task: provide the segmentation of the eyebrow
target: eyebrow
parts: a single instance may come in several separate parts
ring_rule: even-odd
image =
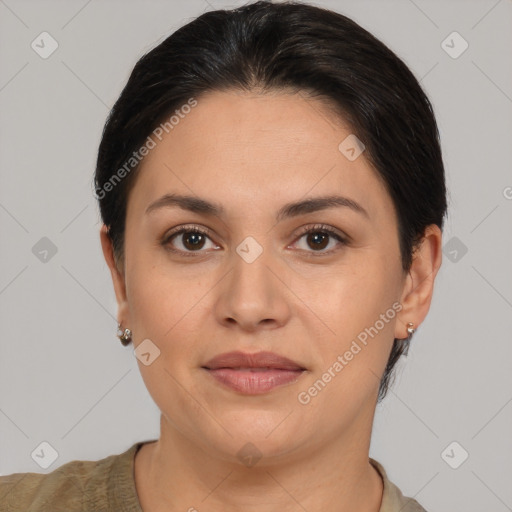
[[[288,203],[281,207],[277,213],[276,218],[278,222],[286,219],[334,207],[345,207],[370,219],[368,212],[357,202],[349,198],[337,195],[329,195],[311,198],[295,202]],[[199,214],[221,217],[225,212],[223,206],[198,197],[178,194],[166,194],[149,205],[146,210],[146,214],[151,213],[158,209],[176,207]]]

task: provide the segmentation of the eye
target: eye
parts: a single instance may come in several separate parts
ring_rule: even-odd
[[[183,226],[166,235],[161,243],[167,250],[187,256],[194,256],[194,253],[207,252],[203,250],[208,241],[211,243],[211,249],[219,249],[220,247],[212,242],[210,232],[206,229],[194,225],[192,226]],[[330,254],[336,251],[336,247],[330,249],[325,251],[324,249],[329,246],[329,242],[333,239],[337,241],[339,245],[345,245],[348,243],[344,236],[329,226],[321,224],[303,228],[299,234],[299,241],[305,237],[306,247],[299,247],[299,249],[308,252],[313,256],[320,256]]]
[[[329,246],[329,242],[333,239],[337,240],[339,245],[346,245],[347,241],[345,237],[329,226],[322,224],[318,224],[313,226],[307,227],[301,231],[299,241],[304,237],[306,246],[299,249],[309,252],[314,256],[319,256],[335,252],[338,248],[331,249],[324,251],[322,250]],[[308,247],[313,249],[313,251],[308,250]]]
[[[183,226],[178,229],[166,235],[162,243],[168,250],[186,255],[193,255],[194,252],[206,252],[201,250],[205,247],[206,240],[209,240],[214,248],[219,248],[212,241],[209,235],[209,231],[195,226]]]

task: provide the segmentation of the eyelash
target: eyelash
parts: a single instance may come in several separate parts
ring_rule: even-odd
[[[194,225],[192,226],[183,226],[177,230],[165,236],[161,243],[169,251],[188,257],[195,257],[199,254],[206,251],[184,251],[172,248],[169,243],[173,238],[184,233],[200,234],[206,236],[211,239],[210,232],[206,229]],[[342,245],[347,245],[347,239],[332,228],[324,224],[316,224],[316,225],[305,228],[299,232],[297,240],[299,240],[305,235],[312,233],[321,233],[326,234],[335,239]],[[314,257],[330,255],[338,250],[340,248],[336,248],[328,251],[321,252],[317,251],[306,251],[309,255]]]

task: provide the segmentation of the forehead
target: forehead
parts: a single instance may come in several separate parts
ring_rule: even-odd
[[[350,127],[325,103],[302,94],[278,92],[262,94],[237,91],[210,92],[197,98],[197,106],[175,118],[173,128],[161,135],[159,140],[153,136],[156,145],[143,160],[129,202],[139,211],[164,193],[180,192],[208,198],[217,203],[226,204],[228,213],[231,207],[265,207],[278,209],[281,204],[308,196],[339,193],[365,204],[365,208],[376,216],[392,206],[391,200],[376,172],[362,155],[351,162],[339,148],[340,144],[352,135]]]

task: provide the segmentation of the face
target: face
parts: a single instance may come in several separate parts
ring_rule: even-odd
[[[269,457],[313,450],[337,439],[355,443],[372,421],[380,381],[394,338],[407,336],[401,304],[408,283],[401,267],[397,223],[393,202],[363,153],[354,160],[338,148],[352,131],[333,117],[325,105],[303,95],[279,93],[214,92],[197,98],[197,105],[151,150],[142,163],[127,205],[124,267],[114,282],[119,305],[119,320],[133,331],[134,349],[143,342],[152,364],[138,363],[146,387],[163,414],[165,435],[177,434],[224,458],[233,457],[248,441]],[[275,359],[260,361],[260,366],[274,366],[269,370],[221,361],[215,370],[212,358],[232,351],[250,355],[270,351]],[[186,196],[211,203],[217,210],[196,201],[181,202],[162,199],[165,195]],[[305,201],[330,196],[339,198],[328,203]],[[287,367],[278,356],[293,362]],[[161,352],[153,361],[155,346]]]

